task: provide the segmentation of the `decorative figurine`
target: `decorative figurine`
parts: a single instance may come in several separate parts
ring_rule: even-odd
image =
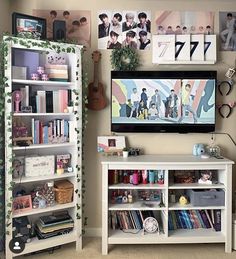
[[[181,197],[180,195],[179,201],[180,205],[187,205],[188,204],[188,200],[186,196],[182,195]]]

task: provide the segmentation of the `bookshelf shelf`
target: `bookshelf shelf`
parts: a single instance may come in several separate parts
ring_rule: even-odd
[[[73,242],[76,242],[77,236],[75,231],[73,231],[67,234],[61,235],[55,237],[51,237],[50,239],[43,239],[39,240],[38,238],[33,238],[30,243],[26,243],[25,250],[21,253],[13,256],[21,256],[36,251],[45,249],[61,245]],[[50,240],[50,242],[48,241]]]
[[[13,116],[16,117],[27,117],[25,116],[30,117],[45,116],[61,117],[64,116],[74,116],[74,113],[14,113]]]
[[[118,157],[107,157],[102,159],[102,184],[103,188],[102,197],[102,212],[103,216],[102,225],[102,253],[106,256],[110,244],[147,244],[190,243],[225,243],[225,252],[231,252],[232,248],[232,166],[234,162],[225,158],[219,160],[215,158],[200,159],[190,155],[142,155],[144,156],[132,157],[125,159]],[[128,171],[133,170],[160,170],[164,172],[164,184],[160,186],[156,185],[144,184],[135,185],[127,184],[117,184],[109,185],[107,181],[111,181],[111,177],[114,170]],[[110,204],[111,195],[117,190],[122,194],[122,190],[131,190],[135,198],[135,190],[161,190],[162,196],[165,206],[164,208],[156,207],[148,207],[139,202],[124,204]],[[190,203],[186,205],[181,205],[178,203],[171,203],[171,196],[174,192],[176,196],[186,194],[186,190],[200,189],[200,193],[210,189],[221,189],[224,193],[224,206],[212,205],[218,203],[212,203],[208,202],[209,206],[194,206]],[[205,185],[196,183],[186,184],[179,184],[173,183],[175,170],[184,172],[189,171],[199,174],[199,170],[214,170],[216,180],[220,183],[210,185]],[[138,225],[142,225],[144,217],[150,217],[152,210],[152,215],[156,218],[163,229],[162,234],[144,234],[143,230],[137,231]],[[127,226],[133,230],[126,230]],[[118,228],[123,226],[123,231]]]
[[[74,242],[76,250],[82,250],[82,196],[81,192],[83,180],[81,171],[82,167],[82,75],[82,66],[81,53],[83,46],[53,42],[48,43],[41,41],[29,39],[23,39],[4,37],[7,50],[4,58],[6,64],[4,73],[7,79],[5,90],[5,119],[6,123],[5,132],[5,190],[5,208],[7,216],[5,233],[10,233],[5,236],[5,258],[12,259],[18,256],[61,245]],[[48,216],[60,211],[60,212],[68,212],[74,223],[73,232],[40,240],[34,237],[31,242],[26,244],[25,250],[20,254],[13,253],[9,247],[9,242],[13,239],[15,234],[12,229],[14,224],[14,219],[26,216],[29,222],[36,223],[40,216]],[[9,204],[13,204],[17,188],[22,188],[26,191],[26,195],[30,195],[32,189],[41,188],[49,182],[66,179],[73,185],[73,202],[66,203],[40,209],[31,209],[16,213],[11,209]],[[13,79],[13,66],[26,68],[26,74],[27,78],[38,70],[38,67],[44,67],[50,78],[63,78],[69,82]],[[66,162],[62,161],[65,156],[74,172],[57,175],[40,176],[45,168],[51,163],[51,173],[56,172],[59,167],[64,169]],[[27,171],[27,177],[13,178],[11,172],[12,168],[16,170],[21,170],[22,175],[26,170],[26,166],[35,166],[39,167],[40,173],[36,176],[36,171],[29,177],[31,169]],[[63,55],[67,64],[47,64],[49,52],[52,55]],[[18,105],[14,105],[14,99],[10,100],[13,91],[20,91],[22,99]],[[27,143],[49,143],[47,144],[32,144],[28,146],[16,146],[16,136],[23,141],[28,141]],[[74,112],[64,113],[67,108],[68,103],[73,103]],[[58,142],[69,141],[69,142],[51,144],[51,138],[55,140],[57,136],[61,136]],[[41,157],[54,156],[55,160],[45,159]],[[21,169],[16,169],[15,163],[17,159]],[[60,54],[53,50],[60,49]],[[33,113],[27,113],[32,109]],[[31,162],[30,156],[34,157]],[[44,48],[41,46],[49,46]]]
[[[34,86],[55,86],[70,87],[75,85],[75,83],[73,82],[67,82],[53,81],[49,81],[33,80],[25,80],[17,79],[13,79],[12,82],[14,84],[20,84]]]
[[[33,144],[29,146],[22,146],[24,147],[14,146],[13,149],[14,151],[21,150],[38,149],[42,149],[55,148],[66,147],[64,148],[74,146],[77,144],[74,142],[65,142],[67,143],[51,144]]]
[[[152,207],[147,206],[141,201],[142,202],[138,202],[123,204],[109,204],[109,208],[107,208],[111,211],[112,210],[153,210],[151,211],[158,210],[165,210],[165,207],[154,206]]]
[[[58,204],[57,204],[51,207],[48,207],[44,209],[34,209],[24,212],[20,212],[16,214],[13,214],[13,218],[19,218],[19,217],[32,215],[41,214],[47,212],[51,212],[59,210],[67,209],[75,207],[75,202],[70,202],[72,203]]]
[[[127,184],[113,184],[115,185],[110,185],[108,188],[112,190],[114,189],[117,190],[115,189],[129,190],[138,189],[136,190],[141,189],[139,190],[144,189],[144,190],[147,189],[151,189],[155,190],[157,189],[161,190],[167,188],[162,185],[154,184],[141,184],[137,185]]]
[[[42,176],[37,176],[39,177],[24,177],[17,179],[13,179],[13,181],[17,184],[29,183],[34,182],[42,181]],[[59,175],[55,174],[50,176],[43,176],[43,180],[45,181],[50,180],[57,180],[67,178],[73,177],[76,175],[73,173],[65,173],[61,175]]]

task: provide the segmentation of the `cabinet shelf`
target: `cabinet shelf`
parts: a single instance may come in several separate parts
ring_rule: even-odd
[[[109,185],[109,187],[108,188],[112,190],[113,189],[125,189],[123,190],[128,189],[126,190],[133,189],[138,189],[136,190],[141,189],[163,189],[167,188],[163,185],[153,184],[141,184],[137,185],[127,184],[121,184],[123,183],[119,184]]]
[[[13,179],[14,183],[19,184],[24,183],[28,183],[42,181],[53,180],[57,180],[67,178],[73,177],[76,175],[73,172],[71,173],[64,173],[60,175],[55,174],[53,175],[45,176],[29,177],[24,177],[17,179]]]
[[[28,216],[37,214],[41,214],[47,212],[51,212],[59,210],[67,209],[75,207],[75,202],[70,202],[72,203],[61,204],[57,204],[51,207],[47,207],[43,209],[33,209],[25,212],[21,212],[14,214],[13,212],[13,218],[16,218],[24,216]]]
[[[146,234],[146,232],[144,236],[144,231],[142,230],[136,230],[130,229],[132,230],[123,230],[125,231],[117,230],[109,230],[108,241],[109,244],[146,244],[155,244],[165,242],[166,239],[164,234],[160,233]]]
[[[200,210],[205,209],[209,210],[220,209],[225,209],[225,207],[223,206],[194,206],[190,203],[185,205],[181,205],[178,203],[169,203],[169,210]]]
[[[169,231],[168,235],[169,233],[168,239],[172,240],[176,242],[193,243],[197,242],[202,243],[204,243],[204,241],[209,242],[225,242],[225,235],[221,232],[216,232],[215,230],[211,229],[204,229],[200,228],[202,229],[180,229],[172,231]]]
[[[145,205],[142,201],[139,201],[131,203],[113,204],[109,204],[109,210],[152,210],[150,211],[157,210],[165,210],[165,207],[159,207],[159,205],[154,206],[150,207]]]
[[[169,189],[225,189],[225,185],[221,183],[215,184],[203,184],[193,183],[187,184],[189,183],[183,184],[185,183],[181,184],[175,184],[177,183],[173,184],[174,183],[170,184],[169,185]]]
[[[13,147],[13,151],[21,150],[38,149],[52,148],[65,147],[75,146],[77,144],[74,142],[65,142],[67,143],[51,144],[33,144],[29,146],[22,146],[24,147],[15,146]]]
[[[12,83],[17,84],[22,84],[34,86],[60,86],[67,87],[74,86],[75,83],[71,82],[67,82],[53,81],[49,81],[33,80],[26,80],[18,79],[14,79],[13,78]]]

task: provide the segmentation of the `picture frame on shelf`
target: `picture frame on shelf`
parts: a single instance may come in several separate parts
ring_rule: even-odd
[[[97,149],[99,153],[103,153],[118,152],[122,151],[126,146],[125,140],[125,136],[98,136],[97,143]]]
[[[15,12],[12,15],[12,33],[14,36],[18,36],[18,35],[27,37],[28,33],[32,35],[34,39],[39,39],[41,40],[46,39],[46,19],[39,17],[24,14]]]
[[[32,210],[32,202],[31,195],[27,195],[23,196],[19,196],[14,198],[13,201],[13,212],[16,213],[20,213],[25,212],[31,210]]]

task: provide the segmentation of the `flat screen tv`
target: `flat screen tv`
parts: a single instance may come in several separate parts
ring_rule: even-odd
[[[180,133],[197,132],[213,132],[215,129],[215,99],[217,76],[217,71],[111,71],[111,131],[118,132],[176,132]]]

